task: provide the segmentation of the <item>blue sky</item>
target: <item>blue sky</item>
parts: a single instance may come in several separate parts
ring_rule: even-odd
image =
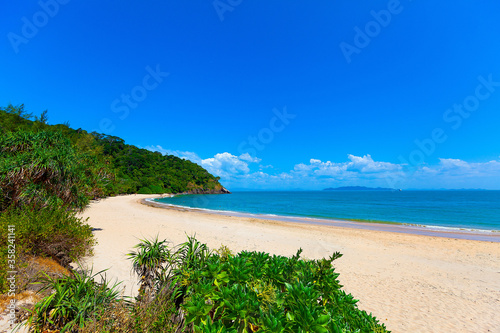
[[[500,25],[498,18],[500,3],[492,2],[403,0],[399,1],[275,1],[221,0],[187,4],[183,2],[94,1],[43,0],[5,3],[0,15],[1,28],[0,105],[24,103],[28,110],[37,114],[48,108],[49,123],[69,122],[73,127],[119,136],[131,144],[191,159],[222,178],[222,183],[230,188],[275,189],[318,189],[334,186],[357,185],[408,188],[500,188]]]

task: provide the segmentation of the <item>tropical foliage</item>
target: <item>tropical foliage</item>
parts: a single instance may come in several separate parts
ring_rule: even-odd
[[[90,271],[76,272],[71,276],[56,279],[46,276],[43,289],[48,289],[52,291],[49,295],[36,304],[28,321],[32,331],[37,332],[45,332],[49,329],[64,332],[72,332],[84,327],[90,322],[101,319],[107,312],[109,308],[124,300],[119,298],[118,284],[111,285],[109,281],[102,277],[102,272],[94,274]],[[95,281],[97,277],[101,277],[101,282]]]
[[[119,137],[92,132],[90,133],[82,129],[72,129],[67,124],[47,125],[48,118],[45,110],[40,117],[35,117],[26,111],[23,105],[15,106],[9,105],[0,109],[0,135],[4,136],[10,132],[29,132],[36,136],[38,132],[56,132],[64,138],[69,141],[76,155],[83,154],[88,158],[97,159],[100,164],[106,166],[111,176],[103,190],[103,195],[108,195],[138,193],[171,193],[194,192],[198,193],[209,192],[219,192],[222,188],[218,177],[213,176],[200,166],[190,161],[182,159],[172,155],[165,155],[127,144]]]
[[[220,332],[294,332],[388,332],[384,325],[371,315],[359,309],[353,296],[344,292],[331,262],[342,256],[336,252],[329,259],[312,260],[302,259],[300,249],[294,257],[277,256],[262,252],[252,252],[244,251],[234,255],[224,247],[217,251],[213,251],[192,237],[176,248],[167,247],[166,242],[156,239],[142,241],[130,256],[133,262],[134,271],[153,281],[146,282],[141,280],[142,294],[120,321],[101,321],[100,326],[93,324],[92,329],[96,332],[201,332],[205,333]],[[45,314],[37,312],[38,318],[50,317],[51,307],[43,307]],[[57,288],[54,300],[62,297]],[[145,283],[153,287],[147,290],[142,287]],[[99,313],[102,309],[97,305],[95,311]],[[151,297],[143,297],[149,291]]]
[[[2,157],[0,161],[0,211],[10,206],[20,207],[26,205],[32,207],[43,208],[52,205],[59,205],[82,209],[88,204],[89,200],[102,196],[106,182],[110,177],[105,165],[100,163],[95,155],[88,153],[82,153],[73,148],[69,140],[60,133],[43,131],[37,132],[18,131],[6,133],[0,136],[0,153]]]
[[[19,271],[17,281],[20,282],[24,270],[31,269],[24,266],[28,257],[37,256],[51,258],[66,268],[70,262],[92,253],[92,248],[94,241],[91,228],[84,219],[77,216],[75,212],[56,206],[51,206],[43,209],[31,209],[27,207],[18,208],[12,207],[0,213],[0,244],[3,244],[0,248],[0,293],[6,292],[7,288],[6,271],[11,270],[7,268],[8,259],[13,259],[17,266],[15,270]],[[9,226],[14,226],[15,241],[11,243],[8,237]],[[6,243],[15,246],[15,259],[10,255]],[[18,285],[18,293],[22,291],[25,286]]]
[[[156,239],[151,241],[145,240],[135,246],[137,250],[128,254],[129,258],[133,260],[133,270],[141,278],[141,286],[139,290],[140,296],[148,296],[153,294],[155,290],[155,284],[159,284],[164,265],[170,260],[170,251],[169,251],[165,241],[159,241],[157,237]]]
[[[243,251],[236,255],[229,254],[224,250],[221,254],[209,251],[207,247],[192,237],[174,253],[168,273],[171,287],[175,286],[174,298],[185,314],[185,330],[198,332],[360,332],[387,331],[372,315],[358,309],[356,305],[358,301],[343,291],[337,279],[338,275],[332,267],[332,262],[342,255],[335,252],[329,259],[309,260],[300,258],[301,249],[292,257],[277,256],[261,252],[251,252]]]

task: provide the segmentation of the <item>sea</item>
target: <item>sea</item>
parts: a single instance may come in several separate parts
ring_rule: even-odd
[[[270,217],[293,217],[300,218],[306,221],[310,219],[333,220],[348,220],[361,222],[382,223],[427,227],[439,230],[465,230],[483,232],[500,232],[500,191],[473,191],[469,190],[443,191],[436,190],[430,191],[404,191],[243,191],[230,194],[200,195],[179,195],[154,200],[160,203],[212,211],[222,213],[232,212],[265,218]]]

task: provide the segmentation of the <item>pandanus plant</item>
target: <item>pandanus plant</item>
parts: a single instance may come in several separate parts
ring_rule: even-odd
[[[111,176],[105,165],[100,162],[96,156],[91,153],[78,151],[67,138],[60,133],[54,132],[39,132],[19,131],[0,135],[0,211],[10,206],[46,207],[54,204],[61,205],[82,210],[88,203],[90,199],[100,197],[104,186]]]
[[[158,290],[158,282],[162,280],[162,276],[166,270],[165,264],[171,259],[171,255],[165,240],[161,241],[158,240],[158,236],[152,240],[144,239],[133,248],[137,249],[127,254],[133,263],[133,270],[140,278],[139,299],[150,299]]]

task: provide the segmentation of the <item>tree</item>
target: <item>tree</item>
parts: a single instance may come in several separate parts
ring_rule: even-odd
[[[25,109],[24,104],[21,104],[17,106],[15,106],[11,104],[8,105],[8,106],[4,108],[0,108],[0,110],[4,111],[8,113],[16,115],[25,119],[30,119],[33,117],[32,113],[28,113]]]
[[[48,119],[47,112],[48,114],[48,110],[44,110],[40,116],[41,117],[35,116],[35,121],[39,122],[43,124],[47,124]]]

